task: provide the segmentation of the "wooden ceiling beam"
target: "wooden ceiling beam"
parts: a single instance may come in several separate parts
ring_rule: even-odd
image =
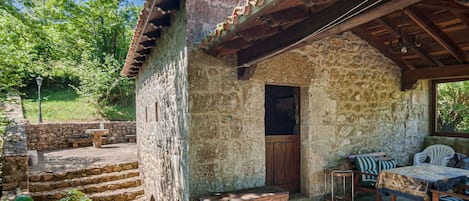
[[[415,69],[414,67],[407,63],[399,59],[389,51],[389,47],[386,46],[382,41],[378,41],[375,37],[366,31],[359,27],[355,27],[352,31],[363,39],[369,42],[370,45],[377,49],[385,56],[391,60],[403,70],[406,69]]]
[[[450,2],[454,0],[446,1],[446,4],[441,4],[444,2],[440,0],[436,3],[429,2],[427,1],[423,1],[423,2],[416,5],[416,6],[421,7],[433,9],[448,10],[455,12],[464,13],[469,13],[469,9],[465,8],[461,5],[454,3]]]
[[[171,25],[170,18],[170,16],[168,15],[165,16],[161,18],[158,18],[150,20],[149,23],[157,29],[161,29],[163,27],[167,27]]]
[[[139,44],[142,45],[145,49],[147,48],[154,47],[156,45],[156,41],[154,40],[147,40],[149,41],[145,41]]]
[[[179,8],[180,0],[160,0],[158,1],[160,2],[156,3],[155,7],[159,8],[165,11],[174,10],[178,10]]]
[[[453,65],[440,67],[428,68],[422,68],[411,70],[406,70],[402,72],[402,80],[424,80],[443,79],[447,79],[460,78],[469,77],[469,64],[459,64],[457,65]]]
[[[304,9],[304,6],[296,6],[298,7],[289,8],[272,13],[267,14],[260,17],[259,20],[267,24],[272,27],[274,27],[290,23],[290,22],[299,21],[303,19],[308,17],[310,13],[309,12],[308,10]]]
[[[154,40],[161,37],[161,29],[156,29],[156,30],[142,34],[146,37],[151,40]]]
[[[409,7],[404,9],[404,13],[410,18],[421,28],[448,51],[452,55],[461,63],[467,62],[464,52],[441,30],[428,18],[421,13],[419,9],[415,7]]]
[[[375,19],[391,13],[421,1],[422,0],[400,0],[384,1],[385,3],[362,14],[360,14],[327,30],[323,30],[319,34],[314,32],[319,29],[351,9],[354,5],[358,5],[361,1],[347,0],[342,0],[331,6],[297,24],[285,29],[281,33],[277,34],[253,44],[250,48],[238,51],[238,66],[248,66],[252,64],[276,55],[282,52],[296,48],[305,43],[321,39],[331,35],[340,33],[366,23]]]
[[[423,58],[425,61],[432,65],[444,66],[443,65],[443,63],[434,57],[429,54],[423,47],[417,48],[419,49],[414,48],[413,51],[415,51],[419,57]],[[375,21],[387,30],[392,35],[399,38],[401,33],[398,32],[390,22],[383,18],[379,18],[375,20]],[[403,43],[408,43],[408,42],[405,37],[402,40],[405,42]]]
[[[301,22],[289,27],[281,32],[265,39],[259,41],[249,48],[238,52],[238,66],[245,66],[260,58],[268,56],[273,53],[277,52],[290,45],[297,42],[332,22],[333,21],[362,2],[361,0],[349,0],[345,1],[341,1],[310,17]]]

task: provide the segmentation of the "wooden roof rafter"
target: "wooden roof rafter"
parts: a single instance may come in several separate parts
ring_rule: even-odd
[[[238,51],[238,66],[248,66],[259,61],[275,55],[286,50],[292,46],[302,42],[306,38],[313,37],[320,34],[325,31],[362,13],[373,7],[378,6],[387,1],[371,1],[350,0],[346,1],[341,1],[315,14],[275,35],[254,43],[251,47]]]
[[[419,2],[421,0],[395,0],[391,1],[385,0],[366,1],[352,0],[334,1],[335,5],[329,6],[317,13],[313,13],[309,16],[288,27],[282,29],[277,33],[263,36],[256,40],[248,41],[248,45],[244,45],[235,50],[232,44],[230,47],[224,46],[237,37],[222,37],[222,39],[212,43],[207,51],[213,55],[220,55],[231,54],[235,51],[238,55],[238,66],[249,66],[259,61],[270,57],[282,52],[295,48],[308,41],[320,39],[350,29],[390,13],[412,4]],[[226,35],[235,34],[236,30],[232,30]],[[354,6],[357,6],[354,11]]]
[[[424,48],[425,47],[421,47],[417,49],[414,48],[413,51],[415,51],[419,57],[420,57],[426,61],[431,65],[434,66],[434,65],[443,66],[443,63],[428,53]],[[400,37],[401,34],[405,34],[406,33],[401,33],[395,28],[393,28],[397,26],[392,25],[391,22],[388,21],[384,18],[379,18],[375,20],[375,21],[383,27],[394,37]],[[403,43],[408,43],[407,39],[405,37],[402,40],[405,42]]]
[[[146,58],[157,44],[157,40],[161,37],[161,28],[170,26],[170,14],[178,10],[180,5],[180,0],[147,0],[145,3],[140,15],[138,23],[132,39],[124,66],[121,72],[121,76],[134,77],[138,74],[138,70],[142,65]]]
[[[410,18],[421,28],[436,41],[441,45],[452,55],[461,63],[467,62],[467,59],[463,51],[440,29],[428,18],[416,7],[409,7],[404,9],[404,13]]]

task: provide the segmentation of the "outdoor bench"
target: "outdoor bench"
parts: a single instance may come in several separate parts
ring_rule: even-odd
[[[380,170],[393,168],[397,167],[396,161],[389,158],[385,152],[373,152],[375,153],[370,153],[354,155],[347,156],[347,167],[354,172],[354,186],[355,192],[359,191],[366,192],[375,192],[377,197],[377,201],[381,199],[381,195],[377,190],[375,186],[377,177]]]
[[[240,190],[236,191],[219,193],[215,193],[199,197],[199,201],[220,201],[228,200],[251,201],[288,201],[289,197],[289,193],[283,189],[279,187],[273,186],[267,186],[265,187],[260,187]]]
[[[92,139],[90,138],[78,138],[74,139],[69,139],[68,142],[72,147],[72,148],[76,148],[79,147],[79,144],[87,144],[92,143]]]
[[[75,148],[79,147],[80,144],[90,144],[92,143],[92,139],[90,138],[76,138],[72,139],[68,139],[68,143],[73,147],[71,148]],[[106,139],[104,136],[102,139],[103,144],[106,144]]]
[[[125,139],[129,142],[136,142],[136,135],[125,135]]]

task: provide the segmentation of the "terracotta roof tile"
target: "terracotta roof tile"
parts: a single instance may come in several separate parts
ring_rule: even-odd
[[[124,66],[121,72],[122,77],[123,76],[128,76],[130,69],[131,71],[130,66],[133,61],[135,52],[138,47],[139,39],[142,33],[141,34],[144,25],[146,21],[149,16],[150,8],[154,3],[155,0],[146,0],[144,4],[144,6],[141,12],[140,13],[138,20],[137,25],[132,37],[131,43],[128,50]]]

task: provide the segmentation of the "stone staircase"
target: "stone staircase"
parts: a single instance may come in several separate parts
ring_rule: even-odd
[[[29,179],[29,188],[30,194],[35,201],[47,201],[58,200],[62,198],[66,195],[67,191],[73,188],[77,189],[85,193],[87,197],[92,199],[94,201],[125,201],[144,200],[143,196],[144,192],[138,170],[138,163],[136,162],[129,163],[110,165],[66,172],[52,173],[44,173],[30,174]]]

